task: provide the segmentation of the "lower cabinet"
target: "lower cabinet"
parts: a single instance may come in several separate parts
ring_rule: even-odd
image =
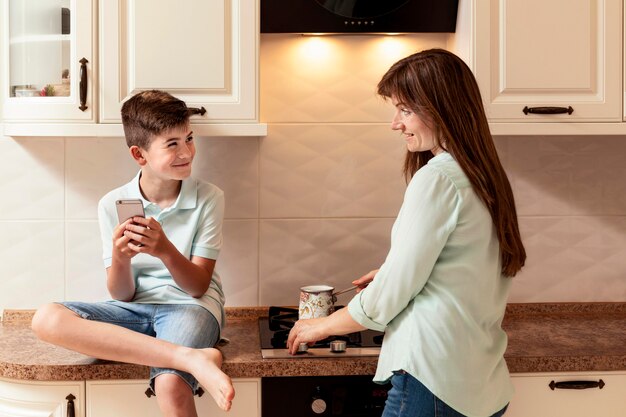
[[[505,415],[507,417],[588,417],[592,416],[613,417],[624,417],[626,413],[626,372],[599,372],[579,373],[570,372],[566,373],[544,373],[512,374],[512,380],[515,387],[515,394]]]
[[[148,380],[103,380],[101,381],[86,381],[86,394],[87,398],[86,417],[108,417],[113,416],[136,417],[160,416],[160,413],[155,396],[148,397],[145,393],[148,387]],[[219,409],[210,395],[206,393],[200,397],[196,397],[196,406],[199,416],[255,417],[260,417],[260,379],[233,379],[236,394],[231,410],[227,413]]]
[[[0,378],[0,417],[83,417],[85,413],[85,383],[81,381],[46,382],[36,381],[23,381],[4,379]]]
[[[0,378],[0,417],[109,417],[113,416],[134,417],[161,416],[155,396],[148,397],[145,392],[148,387],[148,380],[114,380],[50,382],[26,381]],[[236,393],[231,410],[227,413],[220,410],[208,393],[196,398],[196,407],[200,416],[260,417],[260,378],[239,378],[233,380]]]

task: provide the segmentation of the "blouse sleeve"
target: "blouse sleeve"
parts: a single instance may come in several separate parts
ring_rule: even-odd
[[[387,324],[399,314],[424,287],[451,233],[456,226],[459,207],[457,190],[453,182],[443,173],[427,165],[416,173],[407,188],[403,203],[393,228],[390,251],[375,278],[365,289],[357,294],[348,305],[348,310],[353,319],[367,328],[383,331]]]

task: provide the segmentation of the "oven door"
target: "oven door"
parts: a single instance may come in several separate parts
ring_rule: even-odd
[[[372,376],[303,376],[301,377],[264,377],[261,384],[262,412],[262,417],[307,417],[330,416],[370,417],[381,417],[390,384],[380,385],[372,382]]]

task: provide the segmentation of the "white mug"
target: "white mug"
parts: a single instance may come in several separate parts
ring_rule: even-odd
[[[334,298],[333,293],[334,287],[326,285],[314,285],[310,286],[301,287],[299,307],[299,319],[305,319],[325,317],[333,313],[334,309]]]

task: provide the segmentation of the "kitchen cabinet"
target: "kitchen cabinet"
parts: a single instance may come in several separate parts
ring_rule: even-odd
[[[148,386],[148,380],[113,380],[52,382],[26,381],[0,378],[0,417],[65,417],[73,415],[77,417],[108,417],[113,416],[136,417],[151,417],[161,415],[155,396],[148,397],[145,393]],[[235,378],[233,382],[236,393],[231,410],[227,413],[219,409],[210,395],[206,393],[200,397],[195,397],[199,416],[260,417],[260,378]],[[68,412],[73,406],[74,414]]]
[[[506,417],[552,417],[556,416],[579,417],[597,416],[608,417],[623,417],[626,409],[626,372],[596,372],[576,373],[544,373],[512,374],[512,380],[515,387],[515,393],[506,413]],[[580,389],[563,389],[561,385],[572,386],[572,381],[583,381],[590,388]],[[578,383],[578,387],[585,386]]]
[[[191,107],[206,109],[206,114],[193,116],[193,123],[258,123],[257,74],[258,70],[259,16],[259,0],[221,0],[217,1],[193,0],[178,3],[167,0],[100,1],[100,58],[101,69],[100,92],[101,100],[100,123],[120,123],[120,105],[129,97],[138,91],[155,88],[165,90],[184,100]]]
[[[159,89],[167,91],[185,101],[189,107],[198,109],[191,119],[196,136],[262,136],[267,134],[267,125],[259,123],[258,94],[259,0],[226,0],[214,1],[192,0],[180,3],[163,0],[98,1],[91,0],[0,0],[0,27],[8,29],[0,31],[0,136],[123,136],[120,113],[122,103],[133,94],[146,89]]]
[[[88,399],[86,413],[86,417],[105,417],[114,416],[137,417],[150,417],[160,415],[157,402],[155,396],[149,397],[145,394],[149,382],[145,380],[107,380],[105,381],[88,381],[86,389]],[[248,379],[233,379],[236,394],[231,410],[227,413],[219,409],[210,395],[206,393],[200,397],[195,397],[198,415],[203,416],[255,417],[260,417],[260,379],[256,378]]]
[[[95,122],[96,113],[96,101],[94,97],[95,61],[95,38],[93,33],[95,14],[95,0],[3,0],[0,4],[1,31],[0,36],[0,86],[0,96],[3,120],[11,122]]]
[[[85,384],[81,381],[47,382],[33,381],[19,381],[0,378],[0,417],[63,417],[70,416],[85,417]],[[74,414],[69,413],[70,409],[74,409]]]
[[[621,122],[623,118],[622,105],[622,18],[622,0],[552,0],[548,2],[541,0],[489,0],[475,2],[475,72],[485,104],[488,118],[493,125],[503,122],[517,123],[572,122]]]

